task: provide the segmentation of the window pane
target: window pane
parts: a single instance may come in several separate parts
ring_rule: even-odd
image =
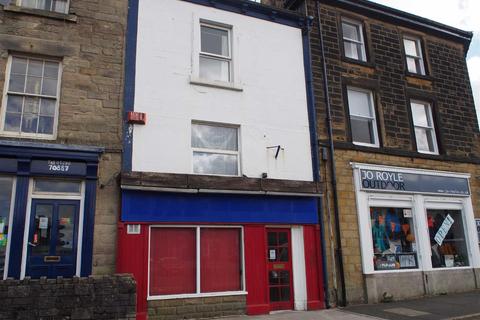
[[[43,134],[53,134],[54,117],[44,116],[40,116],[39,119],[38,129],[38,133]]]
[[[54,116],[55,114],[56,104],[56,100],[51,99],[47,99],[43,98],[42,100],[41,98],[41,104],[40,113],[41,115],[45,115]]]
[[[26,88],[25,91],[26,93],[35,94],[40,94],[41,85],[42,79],[41,77],[27,76]]]
[[[8,113],[7,111],[5,119],[5,123],[4,130],[6,131],[15,132],[19,132],[20,130],[21,116],[21,114],[13,113]]]
[[[374,133],[373,121],[369,119],[351,117],[351,123],[352,137],[354,142],[366,143],[371,144],[376,144]]]
[[[417,149],[418,151],[422,151],[435,152],[436,141],[435,140],[433,136],[433,129],[429,129],[416,127],[415,130]]]
[[[29,59],[28,67],[27,72],[28,75],[33,76],[42,77],[43,75],[43,61],[41,60],[37,60]]]
[[[43,81],[42,90],[42,94],[45,95],[52,96],[56,96],[57,92],[57,80],[55,79],[44,78]]]
[[[56,254],[68,254],[73,252],[74,233],[75,219],[75,213],[76,209],[74,205],[59,205],[58,210],[58,226],[57,230],[58,234],[57,237]]]
[[[354,43],[346,41],[344,41],[345,56],[352,59],[359,60],[364,60],[360,58],[363,56],[362,55],[361,50],[361,45],[359,44]]]
[[[9,85],[9,91],[16,92],[24,92],[25,84],[25,75],[10,74]]]
[[[369,117],[373,118],[370,96],[370,93],[368,92],[359,91],[351,89],[348,89],[348,102],[351,115],[356,115],[365,117]]]
[[[205,174],[237,175],[238,175],[238,159],[237,155],[230,155],[218,154],[199,152],[193,152],[193,169],[194,173]]]
[[[8,95],[7,99],[7,110],[5,111],[12,113],[22,113],[23,98],[22,96]]]
[[[417,42],[413,40],[408,39],[404,39],[404,41],[405,53],[410,56],[419,56],[417,49]]]
[[[415,230],[413,222],[412,210],[409,208],[389,208],[371,207],[370,212],[374,257],[374,270],[414,269],[418,268],[417,257],[417,246],[415,236]]]
[[[23,112],[25,113],[38,114],[39,110],[40,99],[38,98],[29,97],[25,97],[25,102]]]
[[[205,26],[201,26],[201,51],[207,53],[225,56],[229,56],[228,34],[227,30],[218,29]]]
[[[177,294],[196,293],[196,229],[192,228],[151,228],[150,251],[150,295],[162,295]]]
[[[23,116],[22,121],[22,127],[21,131],[27,133],[35,133],[37,132],[38,120],[38,115],[34,114],[25,113]]]
[[[342,22],[343,37],[349,39],[359,41],[361,41],[360,35],[360,31],[358,26],[346,22]]]
[[[5,265],[7,243],[10,230],[10,226],[9,224],[13,183],[13,178],[0,176],[0,279],[3,277]]]
[[[200,248],[201,256],[201,292],[212,292],[235,291],[241,290],[241,256],[240,229],[214,228],[201,228],[201,244]]]
[[[12,66],[11,73],[14,74],[19,74],[24,75],[26,74],[27,66],[27,59],[23,58],[13,57],[12,60]]]
[[[412,102],[411,104],[414,123],[415,125],[427,127],[431,127],[432,123],[429,118],[429,105],[420,104],[418,103]]]
[[[238,145],[237,128],[218,126],[199,124],[192,124],[192,147],[199,148],[203,148],[224,150],[237,151],[238,149]]]
[[[407,63],[408,71],[412,73],[420,73],[418,68],[418,64],[417,59],[411,57],[407,57]]]
[[[434,268],[451,267],[458,267],[469,266],[468,253],[465,238],[462,213],[460,210],[437,210],[427,209],[427,219],[430,238],[430,242],[432,253],[432,265]]]
[[[53,11],[63,13],[67,13],[67,0],[55,0],[54,2]]]
[[[200,78],[208,80],[229,82],[229,61],[222,60],[200,56]]]
[[[36,179],[34,186],[34,192],[39,192],[62,193],[76,193],[76,194],[80,193],[81,183],[77,181],[58,180],[52,179]]]
[[[36,1],[38,0],[22,0],[21,3],[22,6],[32,8],[36,8]]]
[[[35,208],[35,219],[34,232],[30,241],[33,245],[31,248],[32,254],[41,255],[50,254],[50,243],[52,228],[53,205],[42,204],[38,204]]]
[[[59,64],[55,62],[45,62],[44,75],[44,77],[52,78],[53,79],[57,79],[58,77],[58,70]]]

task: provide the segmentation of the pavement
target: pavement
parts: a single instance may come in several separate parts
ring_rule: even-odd
[[[480,320],[480,291],[468,292],[470,293],[453,294],[403,301],[368,305],[364,304],[326,310],[301,312],[297,311],[285,311],[272,313],[268,315],[256,316],[246,316],[226,317],[221,320],[331,320],[438,320]]]

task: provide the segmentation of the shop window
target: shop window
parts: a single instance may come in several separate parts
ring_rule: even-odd
[[[58,110],[58,106],[60,82],[60,65],[59,61],[48,60],[29,57],[15,56],[11,56],[9,66],[9,79],[7,79],[6,91],[4,95],[4,102],[2,114],[2,130],[5,135],[17,136],[35,138],[53,138],[56,131],[56,122]]]
[[[213,81],[230,82],[231,80],[231,29],[210,24],[201,23],[201,40],[199,70],[199,75],[201,79]]]
[[[19,6],[36,9],[55,12],[62,13],[68,13],[69,0],[18,0],[17,3]]]
[[[10,177],[0,176],[0,278],[1,280],[4,276],[7,251],[7,247],[10,230],[10,222],[12,207],[12,201],[13,191],[14,179]]]
[[[378,147],[379,143],[374,104],[372,91],[349,87],[348,88],[348,104],[350,115],[350,123],[353,143],[358,145]]]
[[[462,213],[460,210],[439,210],[427,209],[427,219],[432,255],[432,268],[444,268],[469,266],[468,254],[465,235]]]
[[[184,227],[155,227],[151,229],[150,248],[150,273],[149,296],[190,295],[194,296],[206,293],[237,292],[242,290],[242,245],[240,228]]]
[[[412,211],[410,208],[391,208],[371,207],[370,210],[374,257],[374,270],[418,269],[417,246]]]
[[[438,146],[436,138],[434,123],[433,118],[431,105],[427,103],[423,102],[415,101],[411,101],[412,116],[415,129],[415,133],[417,148],[418,152],[425,153],[438,154]]]
[[[414,37],[406,36],[403,39],[404,48],[407,68],[409,72],[414,74],[425,75],[425,68],[422,50],[421,43],[420,39]]]
[[[342,30],[344,50],[345,57],[361,61],[367,61],[366,54],[365,45],[363,33],[363,26],[361,22],[343,18],[342,21]]]
[[[239,163],[238,140],[238,128],[221,125],[203,124],[192,123],[192,131],[191,142],[193,153],[193,172],[200,174],[232,175],[239,176]]]

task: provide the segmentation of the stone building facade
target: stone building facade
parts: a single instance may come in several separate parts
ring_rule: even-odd
[[[21,0],[2,0],[0,6],[0,85],[2,89],[0,142],[2,190],[0,232],[6,240],[0,248],[2,269],[2,277],[81,276],[111,274],[115,272],[116,245],[116,228],[120,199],[118,180],[121,164],[122,138],[123,67],[127,6],[127,1],[108,0],[85,1],[81,0],[40,2]]]
[[[376,302],[475,289],[478,285],[479,273],[478,237],[475,225],[480,218],[480,135],[465,57],[473,34],[368,1],[330,1],[265,1],[269,4],[285,7],[315,17],[310,37],[311,45],[319,143],[325,154],[331,154],[328,121],[330,117],[334,152],[333,159],[325,157],[321,167],[326,199],[324,208],[325,235],[329,275],[330,303]],[[336,241],[334,188],[338,199],[338,215],[341,249]],[[343,260],[345,296],[343,296],[338,257],[341,253]],[[322,29],[324,61],[319,33],[319,11]],[[403,234],[410,235],[410,241],[391,239]],[[463,188],[456,188],[453,177],[463,180]],[[323,60],[326,66],[328,97],[324,81]],[[455,221],[451,227],[440,223],[451,218]],[[379,241],[378,234],[383,227],[386,232],[383,240]],[[337,175],[332,179],[332,162]],[[416,183],[410,184],[409,178],[416,179]],[[327,99],[331,105],[328,113]]]

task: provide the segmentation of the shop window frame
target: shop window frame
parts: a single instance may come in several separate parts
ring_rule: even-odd
[[[150,225],[148,235],[148,255],[147,278],[147,301],[189,298],[214,297],[222,296],[247,295],[246,287],[245,256],[244,231],[243,226],[229,225]],[[150,272],[151,250],[151,232],[153,228],[186,228],[195,229],[196,235],[196,293],[163,295],[150,295]],[[240,229],[240,245],[241,283],[241,290],[237,291],[209,292],[201,293],[201,285],[200,281],[201,277],[200,262],[201,237],[200,236],[202,228],[235,229]]]
[[[9,258],[11,246],[12,229],[15,209],[16,189],[17,184],[17,180],[16,176],[9,175],[5,174],[0,174],[1,177],[11,177],[12,179],[12,187],[10,203],[9,218],[8,225],[10,230],[9,231],[7,238],[7,246],[5,251],[4,272],[2,276],[1,274],[3,280],[6,280],[8,277],[9,262]]]
[[[44,140],[54,140],[57,138],[59,121],[59,112],[61,93],[63,66],[61,59],[52,58],[39,55],[22,54],[12,53],[8,56],[6,67],[5,79],[3,96],[0,113],[0,135],[7,137],[22,138]],[[42,98],[51,99],[55,99],[55,113],[53,119],[53,130],[51,134],[37,133],[29,133],[21,131],[21,127],[19,132],[7,131],[5,129],[5,124],[7,113],[7,102],[9,95],[12,96]],[[13,64],[13,58],[40,60],[44,62],[51,62],[58,63],[57,85],[56,92],[56,96],[51,96],[40,94],[23,93],[9,90],[9,86]],[[23,119],[23,107],[21,115]],[[44,77],[42,76],[42,82]],[[38,123],[37,125],[37,131],[38,129]]]

